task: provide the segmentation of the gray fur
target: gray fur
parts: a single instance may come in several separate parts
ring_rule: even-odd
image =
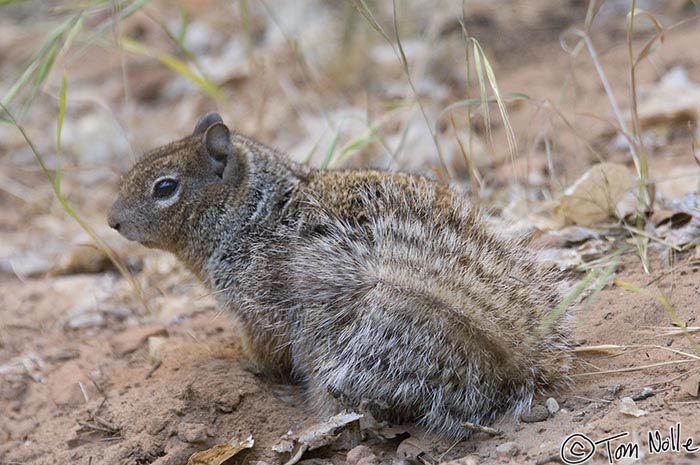
[[[566,384],[570,352],[561,320],[541,334],[538,329],[544,318],[562,301],[558,289],[559,275],[539,265],[521,243],[490,230],[482,215],[461,195],[426,178],[375,171],[318,171],[290,162],[276,152],[247,137],[233,133],[224,177],[202,157],[206,149],[200,126],[193,136],[149,153],[124,179],[109,222],[127,238],[175,253],[216,295],[235,320],[246,353],[259,370],[271,377],[304,384],[310,405],[324,415],[346,408],[371,412],[376,419],[397,423],[413,422],[450,437],[461,438],[469,435],[459,422],[489,423],[499,411],[528,409],[534,395],[545,387]],[[156,206],[143,186],[173,170],[183,181],[179,202],[165,209]],[[215,117],[201,119],[218,126]]]

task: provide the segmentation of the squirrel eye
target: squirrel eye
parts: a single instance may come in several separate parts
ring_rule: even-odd
[[[153,190],[153,197],[156,199],[166,199],[172,197],[178,188],[178,182],[175,180],[170,178],[166,178],[157,181],[154,185]]]

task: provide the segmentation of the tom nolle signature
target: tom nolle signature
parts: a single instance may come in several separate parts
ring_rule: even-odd
[[[598,449],[604,449],[607,454],[608,462],[612,464],[623,459],[639,459],[642,446],[636,442],[626,442],[621,439],[628,436],[629,432],[623,432],[594,441],[584,434],[576,433],[569,436],[564,440],[560,450],[560,457],[563,463],[569,465],[584,464],[592,458]],[[648,455],[670,453],[694,453],[700,449],[700,444],[695,444],[693,437],[683,437],[681,423],[677,423],[668,429],[668,433],[657,430],[649,431],[647,435],[648,442],[645,450]]]

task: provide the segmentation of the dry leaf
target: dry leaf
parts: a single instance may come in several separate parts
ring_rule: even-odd
[[[254,444],[253,436],[250,436],[242,441],[240,441],[233,439],[224,444],[217,445],[207,450],[194,453],[188,460],[187,465],[221,465],[229,459],[244,450],[252,448]]]
[[[343,412],[332,417],[325,422],[313,425],[290,437],[283,437],[277,445],[273,446],[273,450],[277,451],[284,450],[289,450],[289,441],[291,440],[294,444],[292,456],[284,465],[292,465],[300,461],[305,452],[329,445],[336,441],[340,433],[351,425],[356,424],[363,415],[352,412],[351,413]]]
[[[636,187],[637,183],[631,171],[624,165],[612,163],[601,163],[592,167],[571,186],[564,194],[555,210],[555,215],[566,223],[587,226],[593,225],[617,214],[616,208],[618,203],[626,194]]]
[[[638,408],[634,400],[630,397],[623,397],[619,405],[619,411],[624,414],[636,417],[640,417],[645,415],[649,412]]]

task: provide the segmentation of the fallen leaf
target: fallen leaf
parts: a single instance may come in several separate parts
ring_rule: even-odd
[[[188,460],[187,465],[221,465],[229,459],[244,450],[252,448],[254,444],[253,436],[249,436],[249,437],[241,441],[233,439],[226,443],[217,445],[209,449],[192,454]]]
[[[293,444],[292,456],[284,465],[293,465],[300,461],[305,452],[329,445],[335,442],[342,431],[359,421],[363,415],[352,412],[343,412],[321,423],[316,424],[303,430],[297,434],[289,436],[285,435],[277,445],[273,446],[273,450],[278,451],[289,451],[289,441],[291,440]]]
[[[624,165],[612,163],[601,163],[592,167],[571,186],[565,192],[555,210],[555,215],[568,224],[576,224],[584,226],[590,226],[617,214],[617,206],[626,194],[636,187],[637,183],[631,171]]]

